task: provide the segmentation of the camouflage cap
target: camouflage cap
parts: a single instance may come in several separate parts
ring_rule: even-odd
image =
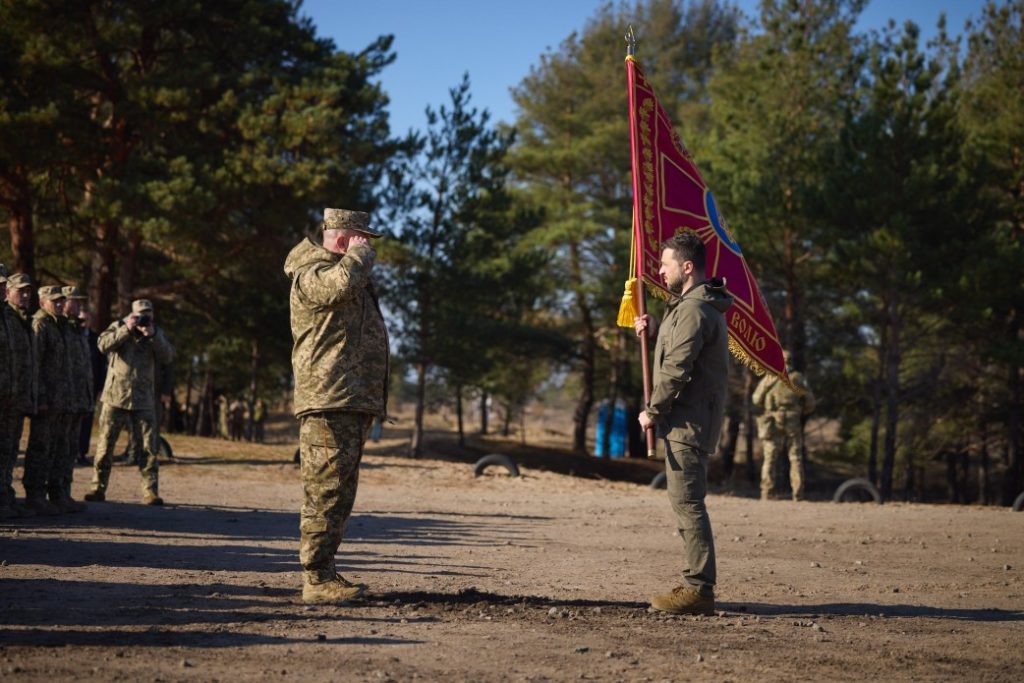
[[[50,286],[46,286],[40,287],[38,292],[40,300],[49,301],[53,301],[65,298],[61,286],[52,285]]]
[[[325,208],[324,213],[323,229],[341,230],[346,229],[360,232],[370,237],[381,237],[382,233],[369,229],[369,222],[370,218],[368,213],[359,211],[330,208]]]
[[[31,286],[32,282],[28,274],[22,273],[17,273],[7,278],[7,284],[8,288],[17,289]]]
[[[150,300],[146,299],[140,299],[132,302],[132,313],[137,314],[146,312],[150,312],[153,310],[153,306]]]
[[[76,286],[66,286],[61,289],[65,297],[71,299],[84,300],[88,297],[82,293],[80,289]]]

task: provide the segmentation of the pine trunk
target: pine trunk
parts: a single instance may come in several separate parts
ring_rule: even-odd
[[[113,319],[112,310],[115,289],[116,247],[118,240],[118,229],[115,224],[103,223],[96,226],[96,245],[92,256],[90,286],[90,303],[94,318],[95,331],[101,332],[107,328]]]
[[[897,445],[897,434],[899,418],[900,374],[901,357],[899,320],[896,314],[896,305],[893,301],[887,307],[889,332],[886,353],[886,385],[885,390],[886,408],[884,450],[880,492],[884,501],[892,500],[893,478]]]
[[[425,407],[426,379],[427,367],[425,363],[421,362],[417,364],[417,385],[414,427],[409,452],[411,457],[418,458],[422,455],[423,441],[423,423]]]
[[[17,201],[5,205],[9,216],[8,221],[12,262],[9,266],[9,273],[26,273],[35,281],[35,263],[34,258],[35,240],[33,219],[30,202],[26,197],[19,197]]]
[[[463,388],[461,384],[455,386],[456,400],[457,427],[458,439],[458,444],[460,448],[465,448],[465,442],[464,418],[463,407]]]

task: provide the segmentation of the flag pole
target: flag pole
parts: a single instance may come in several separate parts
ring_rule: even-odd
[[[636,134],[635,109],[633,79],[633,58],[635,54],[636,36],[631,24],[625,36],[627,47],[627,70],[629,85],[630,135],[633,164],[633,194],[634,198],[633,213],[632,239],[635,245],[642,245],[642,224],[637,205],[637,178],[638,170],[635,165],[637,143]],[[641,357],[644,406],[649,403],[652,388],[647,329],[639,338]],[[646,291],[643,275],[643,249],[637,248],[634,255],[636,260],[635,265],[637,276],[635,308],[641,318],[646,315]],[[652,425],[644,430],[648,459],[656,458],[655,432]]]

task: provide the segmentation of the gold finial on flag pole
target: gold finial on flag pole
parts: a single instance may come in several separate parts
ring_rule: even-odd
[[[636,36],[632,25],[630,24],[625,35],[625,40],[627,44],[627,56],[629,57],[634,56],[636,45]]]

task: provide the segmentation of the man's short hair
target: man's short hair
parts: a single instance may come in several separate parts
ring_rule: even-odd
[[[663,242],[662,249],[671,249],[679,262],[691,261],[697,271],[704,272],[706,263],[706,249],[702,240],[692,231],[684,231]]]

